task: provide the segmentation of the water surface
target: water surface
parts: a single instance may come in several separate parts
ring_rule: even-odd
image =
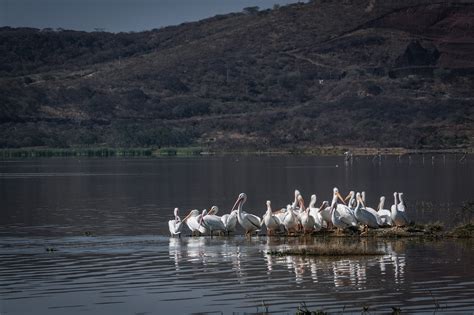
[[[182,210],[219,205],[223,214],[231,207],[240,191],[248,194],[246,210],[261,215],[265,212],[265,200],[270,199],[275,207],[291,202],[293,189],[298,188],[306,198],[316,192],[320,201],[330,198],[332,187],[337,186],[344,193],[351,189],[367,191],[368,205],[375,206],[381,194],[387,196],[387,209],[391,204],[391,194],[395,191],[404,191],[410,217],[417,222],[441,221],[450,226],[460,221],[459,208],[465,202],[473,199],[473,161],[471,156],[461,163],[456,156],[425,158],[424,164],[421,156],[375,159],[362,157],[347,166],[341,157],[206,157],[145,159],[36,159],[0,161],[0,314],[57,314],[149,314],[214,312],[235,313],[253,313],[268,308],[269,312],[291,314],[304,302],[309,309],[359,314],[365,305],[374,313],[387,313],[395,306],[411,313],[473,314],[474,306],[473,242],[469,241],[378,240],[303,238],[276,238],[256,237],[250,240],[239,235],[228,237],[205,237],[173,239],[167,236],[167,223],[176,205]],[[326,242],[348,242],[382,250],[385,255],[373,257],[318,258],[268,256],[267,251]]]

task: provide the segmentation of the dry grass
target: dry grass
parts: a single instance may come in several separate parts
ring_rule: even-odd
[[[328,244],[321,244],[308,247],[267,252],[267,254],[277,256],[364,256],[383,255],[384,253],[380,251],[372,249],[368,249],[359,245]]]

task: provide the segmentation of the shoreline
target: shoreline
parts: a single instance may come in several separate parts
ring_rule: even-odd
[[[258,155],[319,156],[344,156],[345,152],[349,152],[353,156],[382,156],[384,155],[395,156],[427,154],[437,155],[444,154],[474,154],[474,148],[420,149],[409,149],[396,147],[392,148],[348,147],[337,146],[326,146],[322,147],[280,148],[261,150],[246,149],[238,150],[217,150],[212,148],[198,147],[135,148],[121,148],[101,147],[79,148],[45,148],[41,147],[25,148],[12,148],[0,149],[0,159],[19,158],[56,157],[153,157],[178,156],[197,156],[220,155]]]

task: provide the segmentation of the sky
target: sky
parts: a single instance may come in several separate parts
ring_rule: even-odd
[[[100,29],[111,32],[143,31],[170,25],[175,25],[185,22],[195,21],[215,15],[242,11],[243,7],[258,6],[263,9],[270,8],[275,4],[283,4],[302,2],[297,0],[0,0],[0,26],[46,28],[58,28],[89,31]]]

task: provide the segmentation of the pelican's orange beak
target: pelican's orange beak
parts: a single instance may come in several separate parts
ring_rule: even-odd
[[[304,200],[302,196],[300,195],[298,195],[298,203],[300,207],[300,209],[303,209],[304,207]]]
[[[191,212],[181,221],[184,222],[191,216]]]
[[[351,193],[350,193],[343,199],[346,201],[350,199],[351,197]]]
[[[231,213],[233,211],[240,201],[241,200],[240,196],[239,196],[236,201],[231,210]]]
[[[338,191],[337,193],[336,193],[338,197],[345,206],[346,204],[346,203]]]

